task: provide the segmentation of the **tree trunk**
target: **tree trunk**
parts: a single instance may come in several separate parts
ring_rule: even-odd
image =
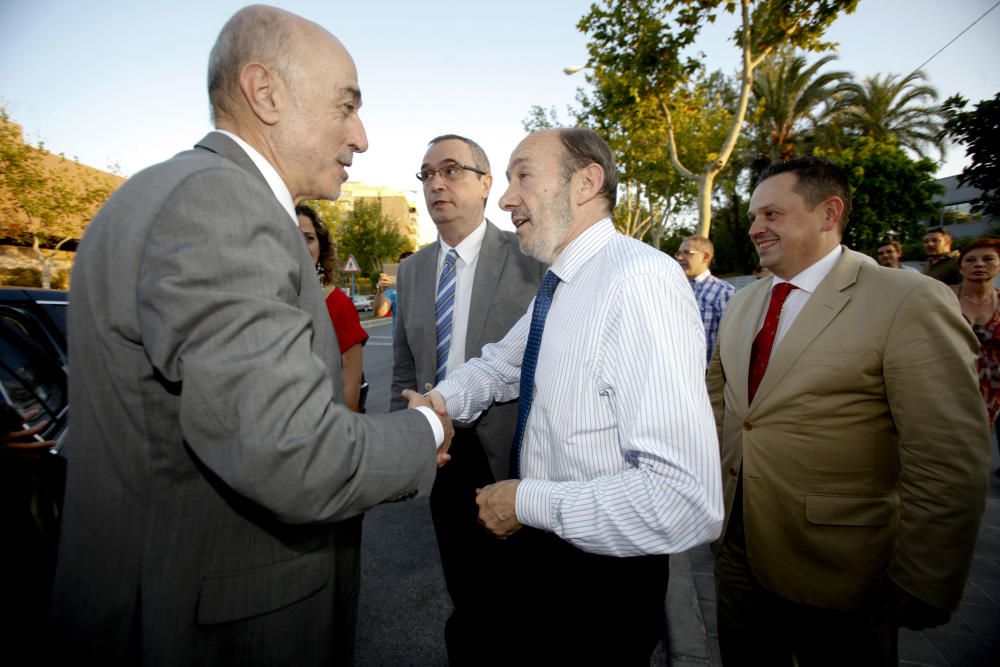
[[[715,176],[720,172],[713,164],[705,168],[707,169],[697,179],[699,185],[698,196],[698,226],[696,232],[698,236],[709,238],[711,228],[712,216],[711,203]]]

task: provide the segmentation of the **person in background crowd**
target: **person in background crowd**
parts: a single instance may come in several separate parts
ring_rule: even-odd
[[[759,280],[770,277],[773,275],[769,268],[763,267],[758,263],[753,270],[752,274],[756,280]]]
[[[704,326],[706,341],[706,368],[711,358],[719,325],[726,305],[734,294],[735,288],[728,282],[717,278],[711,274],[710,266],[714,256],[714,245],[708,238],[697,236],[690,236],[684,239],[675,255],[676,259],[690,281],[701,315]]]
[[[325,303],[337,337],[341,358],[345,405],[356,412],[364,412],[361,402],[361,389],[363,381],[363,347],[370,335],[362,328],[353,301],[336,286],[335,279],[338,272],[336,248],[327,229],[313,208],[304,204],[298,204],[295,209],[300,228],[326,294]]]
[[[720,436],[727,516],[722,538],[715,545],[719,643],[725,665],[897,665],[897,627],[920,629],[945,623],[959,602],[968,574],[987,489],[989,442],[986,417],[973,369],[977,344],[945,285],[905,271],[884,271],[870,258],[840,245],[851,208],[850,186],[842,168],[811,156],[773,164],[761,174],[749,203],[750,235],[762,262],[775,276],[740,289],[727,307],[707,379]]]
[[[980,344],[980,351],[976,362],[980,387],[991,424],[998,428],[997,415],[1000,410],[1000,297],[1000,291],[994,287],[994,281],[1000,271],[1000,238],[986,237],[975,240],[960,251],[959,264],[963,280],[959,285],[952,287],[965,318],[971,326]],[[1000,477],[1000,468],[994,472]],[[998,446],[1000,446],[1000,433],[998,433]]]
[[[397,299],[396,276],[390,276],[384,273],[380,273],[380,275],[373,304],[373,316],[377,318],[392,316],[392,334],[395,335],[396,319],[396,305]],[[398,256],[398,263],[401,264],[403,260],[414,254],[412,251],[405,251]]]
[[[876,258],[879,265],[889,268],[894,268],[917,272],[917,270],[901,264],[902,252],[902,247],[897,241],[886,241],[877,248]]]
[[[962,279],[958,264],[958,251],[952,251],[952,236],[944,229],[939,227],[928,230],[924,235],[923,242],[927,258],[922,269],[922,273],[950,285],[958,284]]]

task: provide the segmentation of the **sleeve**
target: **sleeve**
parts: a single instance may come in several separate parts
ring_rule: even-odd
[[[340,351],[342,355],[356,344],[364,345],[369,337],[368,333],[362,328],[357,311],[353,303],[339,288],[335,288],[326,298],[325,303],[337,336]]]
[[[630,275],[615,300],[620,305],[609,321],[593,323],[605,327],[600,390],[611,402],[623,456],[635,465],[620,473],[581,481],[522,480],[517,492],[516,510],[521,523],[553,532],[585,551],[620,557],[678,552],[717,538],[721,530],[723,511],[718,441],[704,378],[705,345],[699,312],[690,289],[677,275]]]
[[[958,303],[950,289],[938,281],[920,280],[901,304],[889,332],[884,359],[884,373],[887,398],[899,437],[899,478],[900,514],[899,531],[888,575],[902,588],[923,601],[944,609],[957,608],[969,569],[989,482],[990,437],[987,418],[974,367],[978,347],[976,339],[961,315]],[[941,390],[945,381],[949,391]]]
[[[436,388],[446,400],[449,414],[456,422],[470,422],[495,402],[506,402],[518,399],[520,386],[520,369],[529,332],[534,299],[532,299],[527,311],[501,340],[483,347],[481,357],[470,360],[449,375]]]
[[[142,344],[162,381],[177,392],[180,423],[185,445],[221,482],[290,524],[343,520],[385,501],[429,493],[436,471],[432,427],[418,411],[379,416],[357,415],[335,401],[334,379],[313,348],[313,316],[300,307],[302,280],[312,280],[299,235],[264,184],[237,169],[221,166],[192,173],[163,204],[143,253],[144,272],[136,293]]]

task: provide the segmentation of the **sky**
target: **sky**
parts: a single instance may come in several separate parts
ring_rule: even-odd
[[[511,152],[525,134],[522,123],[532,105],[557,108],[563,119],[585,77],[563,75],[563,67],[587,63],[586,38],[575,26],[591,5],[590,0],[547,0],[457,3],[404,0],[305,0],[274,3],[323,25],[340,38],[356,60],[364,102],[361,114],[369,137],[369,151],[354,158],[350,179],[414,192],[420,213],[422,242],[435,236],[415,175],[429,139],[448,132],[468,136],[484,146],[496,175],[486,217],[510,230],[509,217],[496,204],[507,183],[502,175]],[[126,177],[191,146],[211,129],[205,80],[208,54],[222,24],[244,3],[221,0],[124,1],[120,0],[0,0],[0,102],[32,141],[43,140],[47,148],[102,169],[116,163]],[[825,35],[838,43],[836,68],[854,72],[858,79],[880,73],[909,74],[998,1],[994,0],[862,0],[856,13],[838,18]],[[924,70],[943,98],[959,91],[974,103],[1000,92],[1000,6],[932,60]],[[710,68],[736,73],[740,54],[730,39],[735,22],[721,21],[703,31],[695,47],[705,53]],[[937,175],[957,174],[966,162],[962,148],[952,148]]]

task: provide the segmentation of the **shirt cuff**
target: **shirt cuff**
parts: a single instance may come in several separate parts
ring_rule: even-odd
[[[525,479],[518,485],[515,503],[515,512],[520,523],[527,526],[555,533],[555,523],[552,510],[556,489],[556,483],[545,480]]]
[[[432,409],[425,406],[418,406],[415,409],[421,412],[427,419],[433,431],[436,449],[440,447],[444,441],[445,433],[439,417]]]

